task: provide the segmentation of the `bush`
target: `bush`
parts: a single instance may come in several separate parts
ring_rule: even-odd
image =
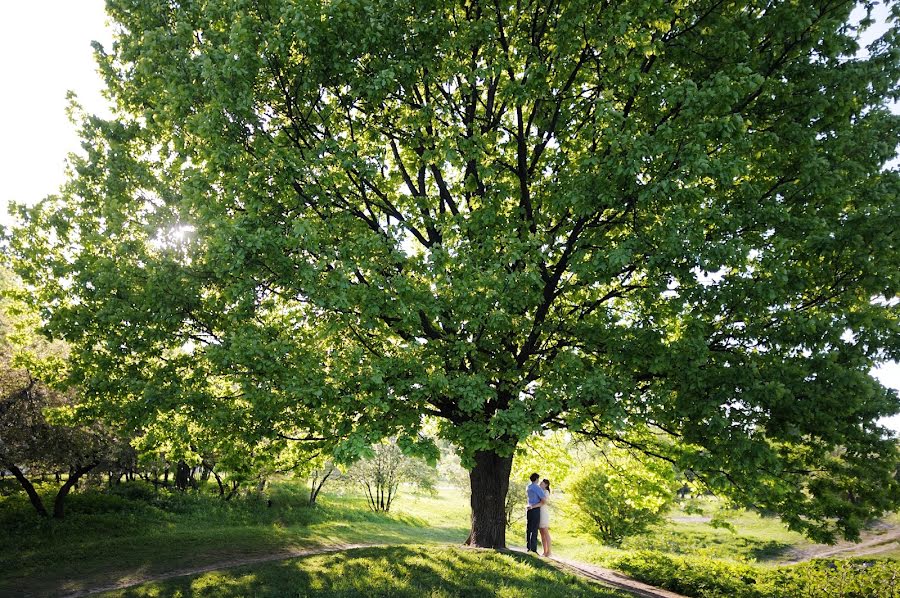
[[[603,543],[610,546],[620,546],[624,538],[642,533],[651,526],[662,521],[665,513],[674,501],[676,484],[673,470],[669,464],[650,459],[638,460],[624,451],[609,449],[604,458],[590,462],[575,473],[573,479],[565,485],[576,507],[575,520],[580,529],[596,537]]]
[[[824,596],[839,596],[843,598],[894,598],[900,594],[900,563],[893,561],[864,561],[860,560],[840,561],[818,560],[791,567],[785,567],[773,570],[769,576],[771,585],[778,590],[773,596],[780,598],[800,598]]]
[[[765,598],[770,596],[766,588],[760,587],[762,569],[753,566],[705,558],[677,557],[649,551],[639,551],[625,555],[615,563],[615,567],[647,583],[661,587],[690,596],[701,598]]]
[[[114,485],[107,490],[108,494],[119,496],[125,499],[133,501],[152,502],[157,495],[157,491],[152,484],[142,481],[133,481]]]
[[[614,563],[615,567],[647,583],[697,598],[816,598],[822,596],[832,596],[844,598],[894,598],[900,595],[900,563],[893,561],[839,561],[819,560],[797,565],[769,569],[755,565],[736,563],[700,557],[672,556],[650,551],[638,551],[624,555]]]

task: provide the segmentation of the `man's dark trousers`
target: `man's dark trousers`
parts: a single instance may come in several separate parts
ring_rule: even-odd
[[[526,530],[526,546],[528,551],[537,552],[537,542],[540,519],[540,508],[532,508],[527,511],[526,516],[527,523]]]

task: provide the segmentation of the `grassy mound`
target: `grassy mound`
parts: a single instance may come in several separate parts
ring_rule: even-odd
[[[218,571],[146,584],[101,595],[105,597],[171,596],[176,597],[227,597],[248,596],[263,597],[302,596],[331,597],[357,596],[376,597],[475,597],[482,596],[518,598],[532,596],[545,598],[549,596],[621,598],[627,595],[565,574],[531,557],[463,548],[412,546],[359,549]]]

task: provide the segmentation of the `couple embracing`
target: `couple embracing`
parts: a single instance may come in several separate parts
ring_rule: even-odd
[[[551,542],[549,530],[549,510],[547,506],[550,493],[550,480],[544,479],[538,485],[537,481],[540,477],[538,473],[533,473],[530,477],[531,482],[526,489],[528,505],[526,515],[526,547],[529,552],[537,552],[537,536],[540,531],[543,556],[547,557],[551,556]]]

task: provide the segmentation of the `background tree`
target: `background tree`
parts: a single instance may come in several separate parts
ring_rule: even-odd
[[[82,118],[85,155],[72,161],[73,176],[61,195],[22,213],[24,224],[11,238],[19,272],[31,284],[50,331],[73,347],[72,382],[83,385],[98,408],[139,422],[161,406],[195,417],[233,408],[244,432],[328,439],[339,459],[351,460],[379,438],[394,437],[407,452],[435,452],[420,434],[424,417],[435,417],[470,469],[473,545],[505,545],[505,500],[513,452],[519,441],[542,429],[571,428],[669,459],[736,499],[778,511],[791,527],[828,540],[837,532],[853,537],[867,517],[898,504],[897,450],[876,421],[898,410],[898,397],[868,375],[873,364],[900,357],[896,314],[898,172],[884,167],[895,155],[900,126],[885,104],[898,96],[897,22],[859,58],[858,35],[871,21],[849,23],[855,2],[812,0],[788,3],[654,0],[545,2],[402,0],[318,3],[292,0],[110,1],[107,7],[118,32],[114,47],[97,53],[116,112],[114,121]]]
[[[310,489],[308,501],[308,505],[312,507],[316,505],[318,497],[326,482],[339,472],[336,465],[333,461],[322,459],[312,470],[310,474]]]
[[[242,490],[254,486],[262,491],[270,477],[282,474],[292,474],[304,476],[314,469],[323,466],[323,451],[308,443],[299,443],[282,437],[258,436],[239,431],[234,431],[226,418],[230,414],[228,410],[215,413],[215,417],[198,421],[176,412],[159,412],[153,421],[148,423],[135,441],[146,470],[154,476],[150,481],[156,486],[173,486],[179,490],[196,489],[204,479],[212,478],[215,482],[220,496],[225,500],[230,500]],[[161,471],[164,479],[160,482],[159,477]]]
[[[413,485],[426,490],[433,490],[437,474],[437,469],[422,459],[406,456],[396,443],[390,441],[378,444],[372,447],[370,456],[361,459],[349,467],[345,475],[346,479],[362,486],[365,491],[370,508],[374,511],[388,512],[402,484]]]
[[[601,455],[579,467],[565,486],[575,506],[575,519],[580,528],[609,546],[619,546],[625,538],[642,533],[651,526],[662,521],[666,512],[675,501],[678,484],[671,464],[657,459],[637,458],[627,452],[610,446],[604,448]]]
[[[35,316],[26,307],[8,296],[19,284],[6,270],[0,268],[0,467],[11,472],[26,493],[38,514],[45,517],[51,516],[35,486],[36,480],[51,474],[60,485],[53,500],[52,516],[58,520],[64,517],[66,498],[82,477],[104,462],[116,443],[112,434],[97,422],[85,421],[73,415],[72,409],[76,401],[76,393],[56,390],[46,382],[56,377],[51,373],[65,366],[65,347],[57,343],[52,345],[36,335],[37,322]]]

